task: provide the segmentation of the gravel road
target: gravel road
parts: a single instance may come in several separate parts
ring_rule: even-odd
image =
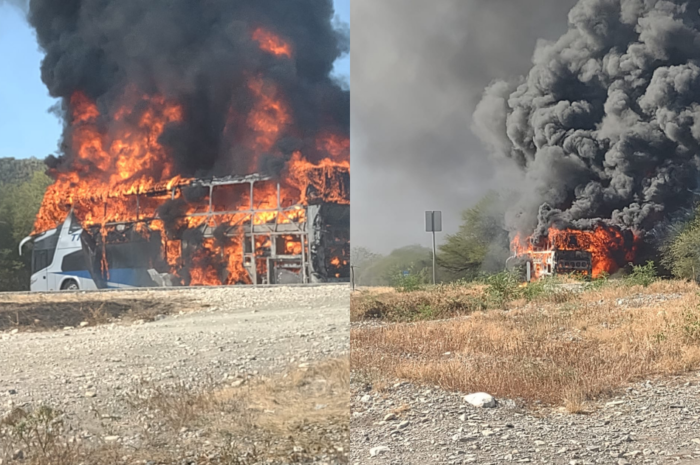
[[[354,384],[352,400],[351,443],[351,464],[466,464],[537,463],[578,465],[595,464],[656,464],[669,463],[700,464],[700,373],[670,380],[642,382],[629,387],[624,393],[591,407],[588,414],[578,415],[550,409],[524,410],[511,401],[500,399],[496,408],[477,408],[467,404],[463,395],[399,382],[380,392],[372,391],[369,387]]]
[[[155,299],[184,307],[169,316],[158,316],[154,322],[124,322],[47,332],[6,331],[0,334],[0,415],[14,407],[48,405],[63,411],[72,423],[84,428],[83,436],[110,436],[129,437],[131,424],[119,419],[128,413],[122,400],[124,393],[145,382],[161,383],[182,382],[192,386],[225,380],[232,383],[250,376],[284,371],[288,367],[346,354],[349,349],[349,288],[343,284],[317,287],[229,288],[181,290],[169,292],[129,291],[122,293],[104,293],[104,299],[127,298],[133,301]],[[37,297],[40,301],[99,300],[100,294],[91,293],[72,296],[65,294]],[[16,300],[26,305],[33,297],[20,296]],[[0,306],[13,300],[6,295]]]

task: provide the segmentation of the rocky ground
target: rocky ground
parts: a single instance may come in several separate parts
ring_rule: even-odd
[[[18,407],[30,409],[45,404],[64,413],[70,423],[80,429],[79,438],[101,442],[116,442],[136,449],[144,444],[150,423],[158,423],[128,405],[143,386],[180,385],[187,389],[222,385],[239,386],[247,380],[347,354],[349,347],[349,289],[343,285],[311,287],[231,288],[181,290],[171,292],[137,291],[103,294],[103,300],[128,298],[130,302],[158,300],[167,310],[148,321],[136,317],[94,326],[88,322],[54,331],[34,331],[30,328],[10,329],[0,334],[0,415]],[[88,293],[77,295],[57,294],[53,296],[0,296],[0,313],[15,304],[23,306],[45,305],[54,301],[75,306],[87,302],[93,307],[100,294]],[[197,434],[182,428],[182,435]]]
[[[400,382],[379,389],[353,381],[351,432],[351,464],[494,464],[507,463],[588,464],[654,464],[671,463],[700,464],[700,373],[680,378],[642,382],[629,387],[626,391],[599,403],[587,405],[585,414],[571,414],[561,409],[539,408],[525,408],[512,401],[498,398],[496,408],[477,408],[465,402],[464,395]]]

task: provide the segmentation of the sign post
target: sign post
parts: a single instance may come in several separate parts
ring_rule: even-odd
[[[437,284],[436,283],[436,238],[435,233],[442,231],[442,211],[425,211],[426,219],[426,232],[432,233],[433,263],[433,268],[432,272],[433,276],[433,285]]]

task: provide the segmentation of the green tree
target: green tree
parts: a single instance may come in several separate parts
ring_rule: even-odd
[[[39,171],[44,172],[46,168],[45,164],[41,160],[34,158],[26,159],[0,158],[0,185],[11,183],[14,184],[20,184],[30,180],[34,174],[34,173]]]
[[[694,217],[689,221],[683,225],[677,227],[678,230],[665,245],[662,249],[662,257],[661,264],[677,278],[697,280],[700,275],[700,216],[696,210]]]
[[[395,284],[398,274],[407,271],[413,276],[417,276],[420,283],[426,283],[430,281],[432,271],[432,251],[428,248],[416,245],[396,249],[386,256],[376,256],[370,261],[366,262],[367,266],[363,269],[358,271],[358,284],[366,286],[390,286]]]
[[[481,272],[494,272],[501,271],[509,254],[509,247],[508,234],[503,225],[503,211],[501,197],[494,193],[489,193],[478,204],[462,213],[462,224],[456,234],[447,236],[446,242],[440,245],[438,254],[436,258],[446,280],[472,279]]]
[[[45,190],[51,184],[51,180],[42,170],[35,170],[32,175],[27,178],[21,178],[15,182],[4,182],[0,184],[0,290],[5,291],[26,290],[28,286],[31,273],[30,258],[29,254],[20,257],[18,248],[21,240],[32,232],[34,222],[42,201]]]

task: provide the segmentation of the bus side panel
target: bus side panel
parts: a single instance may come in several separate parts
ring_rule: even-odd
[[[46,269],[44,269],[32,275],[30,281],[30,292],[43,292],[48,291],[48,285]]]
[[[91,278],[89,272],[85,271],[83,272],[77,271],[75,272],[60,272],[52,273],[56,282],[56,290],[61,290],[68,281],[73,281],[77,283],[80,290],[96,290],[97,288],[94,282]]]

